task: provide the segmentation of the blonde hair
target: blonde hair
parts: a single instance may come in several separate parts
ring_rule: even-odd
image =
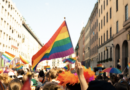
[[[9,84],[9,90],[21,90],[22,86],[22,84],[19,79],[13,79]]]
[[[48,82],[39,90],[64,90],[58,85],[56,84],[58,83],[52,82]]]

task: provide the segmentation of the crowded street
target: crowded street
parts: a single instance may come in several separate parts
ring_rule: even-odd
[[[67,1],[59,0],[47,0],[49,1],[41,0],[0,0],[0,90],[130,90],[130,46],[130,0],[70,0],[65,0]]]

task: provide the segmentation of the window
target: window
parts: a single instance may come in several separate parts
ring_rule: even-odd
[[[105,59],[105,50],[104,52],[104,61]]]
[[[105,25],[105,15],[104,17],[104,27]]]
[[[104,11],[105,9],[105,0],[104,1]]]
[[[107,60],[108,58],[108,48],[107,50]]]
[[[104,34],[104,44],[105,42],[105,32]]]
[[[118,11],[118,0],[116,0],[116,11]]]
[[[106,14],[106,22],[108,22],[108,11]]]
[[[100,8],[99,10],[99,18],[100,16]]]
[[[1,13],[3,14],[4,9],[3,5],[2,8]]]
[[[4,21],[4,29],[6,25],[6,21]]]
[[[106,5],[108,5],[108,0],[106,0]]]
[[[100,52],[99,54],[99,62],[100,60]]]
[[[110,49],[110,58],[112,58],[112,46]]]
[[[99,39],[99,47],[100,45],[100,37]]]
[[[3,39],[5,39],[5,33],[3,33]]]
[[[125,21],[129,20],[128,19],[128,5],[126,5],[125,8]]]
[[[100,30],[100,22],[99,24],[99,32]]]
[[[0,39],[2,35],[2,30],[0,30]]]
[[[107,33],[106,37],[108,41],[108,29],[106,33]]]
[[[102,28],[102,19],[101,21],[101,30]]]
[[[110,7],[110,20],[112,17],[112,9]]]
[[[102,4],[101,6],[101,15],[102,13]]]
[[[1,25],[2,27],[3,19],[3,18],[1,18]]]
[[[118,33],[118,20],[116,23],[116,33]]]
[[[102,51],[101,53],[101,62],[102,60]]]
[[[112,27],[110,27],[110,39],[112,36]]]
[[[102,35],[101,37],[101,45],[102,43]]]

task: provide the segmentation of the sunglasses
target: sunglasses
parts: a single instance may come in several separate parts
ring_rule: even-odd
[[[10,78],[16,78],[16,76],[15,75],[11,75]]]

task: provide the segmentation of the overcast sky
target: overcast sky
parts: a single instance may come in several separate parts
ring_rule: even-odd
[[[65,16],[67,24],[71,37],[74,48],[75,48],[76,45],[79,38],[82,27],[86,25],[92,11],[97,0],[12,0],[15,4],[18,9],[26,20],[27,24],[32,28],[32,30],[39,39],[41,42],[45,44],[49,40],[59,27],[60,26],[64,19]]]

